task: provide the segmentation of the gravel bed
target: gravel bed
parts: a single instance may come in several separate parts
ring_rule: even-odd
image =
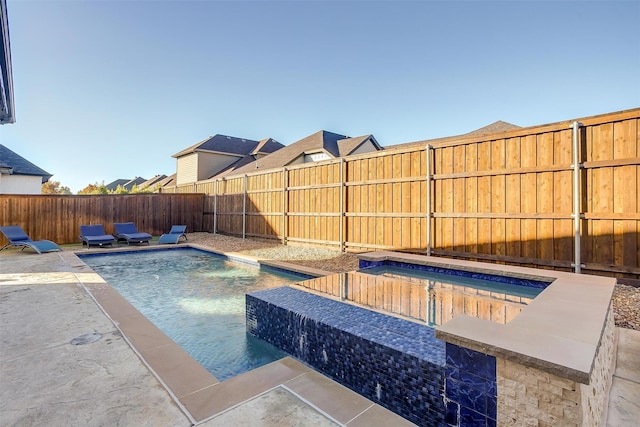
[[[299,246],[283,246],[279,241],[251,238],[243,239],[235,237],[209,233],[188,233],[188,242],[203,245],[222,252],[238,252],[260,258],[278,260],[334,272],[344,272],[356,270],[358,266],[358,260],[356,254],[342,252],[328,248]],[[640,330],[640,288],[626,285],[618,284],[615,288],[613,298],[613,306],[616,326],[637,330]]]

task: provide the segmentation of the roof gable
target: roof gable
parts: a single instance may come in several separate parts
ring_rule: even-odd
[[[42,183],[47,182],[53,175],[40,168],[6,147],[0,143],[0,165],[2,169],[9,170],[9,174],[17,175],[42,176]]]
[[[373,136],[374,135],[366,135],[358,137],[350,138],[340,140],[337,142],[340,156],[347,156],[351,154],[369,139],[376,149],[377,150],[381,150],[382,148],[377,142]]]
[[[501,120],[495,122],[483,127],[465,134],[468,135],[481,135],[494,133],[503,132],[520,128],[521,127]]]
[[[272,153],[280,149],[285,147],[284,145],[275,140],[271,138],[267,138],[260,141],[252,151],[250,154],[252,155],[263,154],[267,154]]]

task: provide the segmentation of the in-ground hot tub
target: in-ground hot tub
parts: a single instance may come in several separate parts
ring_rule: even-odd
[[[589,422],[601,419],[610,373],[614,331],[610,303],[614,280],[555,272],[385,252],[361,255],[361,272],[315,279],[301,283],[306,289],[281,288],[255,293],[247,297],[247,331],[272,343],[369,398],[420,425],[494,425],[498,422],[532,419],[550,423]],[[430,305],[448,300],[450,287],[441,287],[440,298],[425,289],[425,282],[415,271],[487,280],[511,286],[545,289],[539,296],[494,298],[488,290],[450,298],[451,304],[445,306],[442,326],[431,327]],[[362,272],[367,268],[395,269],[401,270],[375,277]]]

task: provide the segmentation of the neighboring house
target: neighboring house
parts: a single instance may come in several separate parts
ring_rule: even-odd
[[[176,174],[173,174],[159,181],[154,186],[160,189],[161,189],[165,187],[172,187],[176,185],[175,183],[176,179]]]
[[[306,163],[343,157],[345,156],[378,151],[383,149],[371,134],[354,138],[322,130],[300,140],[263,157],[259,157],[254,161],[231,170],[225,170],[216,177],[233,175],[283,167],[296,164]]]
[[[0,194],[41,194],[41,190],[42,184],[48,181],[52,175],[20,156],[3,145],[0,144]]]
[[[122,187],[129,192],[133,189],[134,185],[139,187],[137,188],[143,188],[140,186],[148,180],[144,179],[146,178],[136,177],[133,179],[118,179],[106,185],[107,190],[111,192],[115,191],[118,187]]]
[[[473,136],[479,136],[505,132],[521,128],[522,127],[500,120],[468,133],[454,136],[418,141],[416,142],[404,143],[386,147],[387,150],[400,149],[405,149],[414,146],[420,146],[424,147],[428,144],[435,146],[439,144],[458,140],[461,138]]]
[[[167,178],[167,176],[165,175],[155,175],[155,176],[138,185],[138,188],[143,189],[155,190],[155,187],[159,186],[160,181],[161,181]]]
[[[187,148],[173,155],[177,159],[176,176],[176,185],[182,185],[208,179],[222,171],[229,171],[234,169],[236,165],[249,163],[284,147],[282,144],[270,138],[258,141],[239,138],[217,134]]]
[[[119,186],[124,186],[127,182],[131,181],[128,179],[118,179],[110,183],[105,186],[107,190],[111,192],[116,190]]]
[[[15,123],[14,99],[13,88],[11,59],[9,33],[6,4],[6,0],[0,0],[0,124]]]

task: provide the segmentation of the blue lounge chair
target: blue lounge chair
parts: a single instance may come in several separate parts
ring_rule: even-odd
[[[89,249],[92,245],[101,247],[107,245],[112,246],[113,242],[115,242],[115,238],[111,235],[106,234],[102,224],[96,224],[92,225],[80,225],[80,238],[84,247],[85,243]]]
[[[133,222],[128,222],[126,223],[114,223],[114,228],[115,230],[114,235],[118,241],[125,240],[127,244],[136,243],[145,243],[149,244],[149,242],[153,235],[146,233],[142,232],[138,232],[137,228]]]
[[[34,241],[24,232],[20,226],[1,226],[0,230],[8,240],[9,242],[2,247],[0,251],[10,247],[21,247],[23,251],[27,247],[34,250],[39,254],[44,252],[61,251],[62,249],[54,242],[47,240],[42,240]]]
[[[158,241],[158,244],[175,244],[179,243],[179,239],[183,236],[186,241],[187,237],[185,233],[187,226],[185,225],[173,225],[169,233],[162,235]]]

